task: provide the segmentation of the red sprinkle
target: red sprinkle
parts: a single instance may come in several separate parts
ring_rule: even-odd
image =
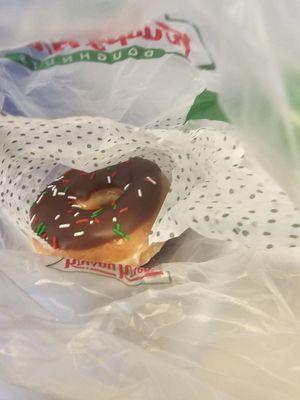
[[[65,183],[69,183],[71,181],[68,179],[63,179],[62,182]]]
[[[115,177],[117,173],[117,171],[114,171],[111,175],[111,177]]]
[[[37,216],[36,215],[35,220],[36,225],[38,223],[40,219],[39,216]]]
[[[58,244],[57,237],[56,236],[52,236],[52,246],[55,250],[56,249],[58,248]]]
[[[101,221],[97,218],[95,218],[94,220],[98,225],[100,222]]]
[[[80,219],[74,222],[77,224],[80,224],[88,222],[90,220],[87,218],[82,218],[84,219]]]
[[[80,174],[81,176],[86,175],[87,175],[89,174],[85,172],[81,172]]]
[[[96,174],[94,171],[90,176],[90,180],[93,180]]]
[[[128,207],[126,207],[121,209],[120,208],[119,213],[122,213],[128,211]]]

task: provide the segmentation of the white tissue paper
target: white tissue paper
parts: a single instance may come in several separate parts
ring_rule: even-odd
[[[165,241],[178,236],[189,228],[208,238],[238,242],[246,246],[255,248],[294,247],[299,245],[300,214],[293,204],[274,182],[259,170],[252,169],[244,159],[244,151],[235,138],[233,129],[229,126],[200,128],[186,132],[175,130],[145,129],[114,122],[107,119],[86,117],[49,120],[14,118],[7,116],[0,119],[2,140],[1,149],[3,156],[2,162],[0,194],[3,207],[9,217],[28,237],[32,236],[29,220],[29,211],[31,205],[50,182],[61,175],[62,171],[72,167],[90,172],[124,161],[133,156],[140,156],[156,162],[171,182],[171,188],[155,224],[149,242]]]

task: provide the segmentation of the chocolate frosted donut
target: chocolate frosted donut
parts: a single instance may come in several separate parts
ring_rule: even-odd
[[[157,165],[151,161],[136,157],[125,162],[89,173],[73,169],[68,171],[49,185],[37,198],[30,211],[31,227],[34,232],[50,246],[45,245],[40,241],[34,240],[35,248],[40,252],[105,262],[119,262],[136,265],[143,265],[163,244],[148,246],[148,238],[150,230],[160,209],[169,187],[169,183]]]

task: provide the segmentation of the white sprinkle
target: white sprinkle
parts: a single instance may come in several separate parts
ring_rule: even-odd
[[[58,181],[64,178],[64,176],[62,176],[58,178],[54,181]]]
[[[117,222],[117,218],[115,217],[113,217],[112,220],[113,222]]]
[[[74,215],[75,218],[78,214],[79,216],[79,212],[76,212]]]
[[[47,188],[53,188],[54,185],[48,185]]]
[[[74,233],[74,237],[83,235],[84,233],[84,231],[79,231]]]
[[[55,197],[57,193],[57,188],[54,188],[53,193],[53,197]]]
[[[63,196],[65,195],[65,192],[58,192],[58,195]]]
[[[69,199],[73,199],[75,200],[78,198],[75,196],[70,196],[72,195],[66,197]]]
[[[91,219],[89,223],[92,224],[95,222],[92,220]]]
[[[111,177],[109,176],[107,176],[107,180],[110,185],[111,182]]]
[[[60,216],[60,214],[57,214],[55,218],[56,221]]]
[[[30,225],[32,223],[36,215],[35,213],[30,220]]]
[[[41,194],[37,201],[36,200],[36,204],[38,204],[44,195],[45,194]]]
[[[152,177],[147,176],[146,179],[147,180],[153,184],[154,185],[158,184],[157,183],[156,181],[151,178]]]
[[[59,227],[60,229],[65,228],[71,227],[70,226],[70,224],[63,224],[59,225]]]
[[[128,190],[126,189],[131,185],[128,183],[124,188],[124,190]]]
[[[141,197],[142,197],[142,193],[141,189],[138,189],[138,196]]]
[[[71,207],[76,208],[80,208],[82,207],[76,204],[72,204]]]

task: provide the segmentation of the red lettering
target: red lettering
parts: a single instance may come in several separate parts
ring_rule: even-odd
[[[185,49],[185,55],[189,57],[190,51],[190,40],[189,36],[185,33],[183,34],[180,32],[172,28],[166,24],[161,22],[157,22],[155,23],[163,29],[164,29],[166,33],[166,37],[169,42],[176,45],[182,45]]]
[[[149,26],[145,26],[144,29],[144,33],[143,38],[149,40],[157,40],[155,41],[161,40],[162,36],[162,31],[159,29],[155,29],[155,34],[153,35],[151,34],[151,30]]]
[[[87,43],[87,46],[90,46],[96,50],[100,51],[104,51],[105,49],[104,44],[103,46],[103,41],[98,41],[92,40]]]
[[[68,41],[62,41],[54,42],[52,43],[53,51],[55,52],[59,52],[63,50],[68,46],[72,48],[76,48],[80,46],[80,43],[76,41],[72,40]]]

